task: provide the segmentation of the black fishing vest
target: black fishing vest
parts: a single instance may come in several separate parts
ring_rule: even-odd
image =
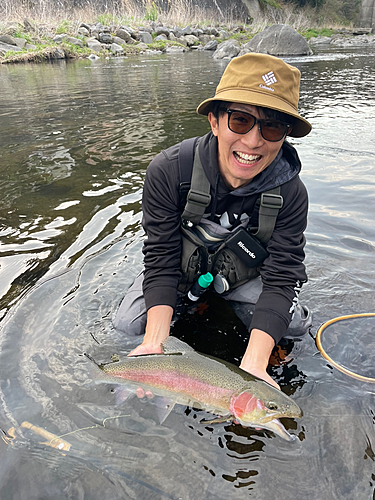
[[[210,185],[201,163],[198,149],[199,137],[183,141],[180,146],[178,162],[180,179],[180,200],[186,199],[185,205],[182,215],[181,231],[182,235],[182,251],[181,262],[182,278],[179,285],[179,290],[184,293],[188,291],[200,275],[210,272],[214,275],[221,274],[229,284],[230,288],[234,288],[258,276],[261,263],[255,267],[251,267],[226,245],[229,238],[223,240],[213,252],[209,251],[206,245],[194,230],[200,222],[211,200]],[[279,186],[261,194],[259,198],[259,214],[257,231],[250,236],[256,239],[256,244],[266,245],[273,233],[278,213],[283,204]]]

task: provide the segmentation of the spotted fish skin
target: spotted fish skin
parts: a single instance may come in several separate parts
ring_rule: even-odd
[[[163,353],[128,357],[121,361],[103,365],[99,365],[88,356],[96,365],[92,375],[97,381],[122,384],[133,390],[139,387],[169,399],[174,403],[181,404],[204,410],[221,416],[219,421],[234,420],[245,426],[265,428],[288,440],[293,439],[277,419],[282,417],[299,418],[303,415],[298,405],[288,396],[264,381],[232,364],[216,358],[196,352],[193,348],[175,337],[170,336],[161,344]]]

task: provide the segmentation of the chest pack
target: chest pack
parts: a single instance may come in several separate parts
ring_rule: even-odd
[[[280,193],[280,186],[267,191],[259,195],[259,207],[258,228],[254,233],[250,233],[249,229],[242,226],[236,228],[232,231],[226,230],[220,226],[203,218],[206,209],[211,202],[210,185],[201,162],[198,149],[199,138],[186,139],[181,143],[178,158],[180,182],[180,199],[182,206],[185,202],[182,218],[181,230],[182,238],[182,251],[181,260],[182,278],[178,289],[184,293],[188,291],[201,274],[211,272],[214,276],[219,275],[225,279],[230,288],[234,288],[258,276],[260,265],[268,255],[265,246],[269,240],[274,229],[278,213],[283,204],[283,199]]]

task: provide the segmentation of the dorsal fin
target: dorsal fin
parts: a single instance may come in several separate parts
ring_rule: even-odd
[[[186,352],[193,351],[194,351],[194,349],[186,343],[177,338],[172,336],[168,336],[162,343],[161,346],[164,354],[169,354],[178,353],[182,354]]]

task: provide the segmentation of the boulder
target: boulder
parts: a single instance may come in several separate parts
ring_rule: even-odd
[[[161,34],[157,36],[156,36],[154,40],[155,42],[160,41],[164,41],[168,40],[167,36],[165,34]]]
[[[156,35],[164,35],[168,38],[170,32],[169,28],[167,28],[163,26],[158,26],[155,30]]]
[[[307,55],[311,55],[312,51],[307,42],[306,39],[290,26],[281,24],[277,24],[267,28],[263,31],[254,36],[252,40],[242,46],[239,56],[249,52],[264,53],[276,56],[286,56]]]
[[[125,40],[117,36],[114,36],[113,39],[113,44],[116,44],[121,46],[122,45],[126,44]]]
[[[126,30],[122,28],[120,28],[115,32],[116,36],[116,37],[120,38],[124,41],[121,43],[129,43],[132,39],[132,38],[129,32]]]
[[[102,47],[101,45],[95,37],[93,37],[91,38],[86,40],[87,45],[89,49],[95,52],[97,52],[101,51]]]
[[[98,36],[98,38],[99,42],[107,44],[111,44],[112,42],[112,36],[110,33],[104,32],[100,32]]]
[[[229,39],[229,40],[223,42],[219,44],[216,51],[214,52],[213,57],[215,59],[230,59],[235,57],[239,54],[240,50],[240,47],[238,41],[233,39]]]
[[[17,47],[19,47],[21,49],[25,48],[26,43],[27,43],[26,39],[20,38],[15,38],[16,43]]]
[[[26,42],[25,49],[31,51],[37,50],[37,46],[33,44],[27,43]],[[64,54],[64,59],[65,57],[65,52]]]
[[[15,45],[11,45],[1,42],[0,43],[0,55],[4,55],[7,51],[13,51],[17,52],[22,50],[21,49]]]
[[[82,48],[84,45],[83,41],[74,37],[68,37],[70,36],[66,37],[65,41],[71,44]]]
[[[78,34],[82,36],[86,37],[90,36],[90,33],[88,29],[83,26],[81,26],[78,30]]]
[[[62,43],[62,41],[66,39],[68,35],[66,34],[60,34],[56,35],[53,39],[53,41],[56,43]]]
[[[217,49],[218,45],[218,44],[217,40],[211,40],[204,46],[204,50],[207,50],[212,51]]]
[[[199,43],[199,38],[193,35],[185,35],[185,39],[187,43],[188,46],[190,47],[198,43]]]
[[[198,38],[201,44],[205,45],[204,46],[209,42],[210,42],[210,36],[206,34],[200,34]]]
[[[167,46],[165,50],[165,53],[182,53],[186,51],[187,50],[183,47],[173,46]]]
[[[122,46],[115,43],[112,43],[110,47],[111,52],[115,54],[121,54],[125,51],[124,50]]]
[[[331,42],[331,38],[329,37],[323,36],[320,36],[316,37],[311,37],[308,43],[312,46],[329,45]]]
[[[16,46],[17,44],[16,40],[13,36],[5,34],[4,35],[0,35],[0,42],[10,45],[12,45]]]
[[[153,42],[152,35],[149,33],[145,31],[140,31],[138,35],[139,35],[139,41],[143,43],[149,44]]]

